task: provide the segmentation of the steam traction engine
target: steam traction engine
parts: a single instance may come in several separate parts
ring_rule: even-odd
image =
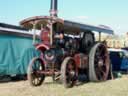
[[[102,32],[107,33],[112,35],[113,31],[109,29],[92,26],[91,25],[81,24],[73,22],[60,19],[57,16],[57,0],[52,0],[50,14],[51,12],[50,16],[38,16],[29,18],[22,21],[21,21],[20,25],[26,28],[33,29],[34,31],[33,39],[33,43],[36,49],[41,52],[40,57],[36,57],[32,59],[28,67],[28,79],[31,85],[36,86],[41,85],[44,80],[46,76],[52,76],[53,80],[56,81],[61,81],[64,85],[66,87],[71,87],[75,84],[79,77],[80,76],[85,76],[87,80],[92,81],[103,81],[107,80],[110,76],[110,65],[108,53],[107,48],[105,44],[100,42],[95,42],[95,40],[94,35],[92,31],[96,31],[100,33]],[[35,33],[35,30],[41,30],[40,35],[36,36],[38,35]],[[35,40],[38,39],[37,41]]]

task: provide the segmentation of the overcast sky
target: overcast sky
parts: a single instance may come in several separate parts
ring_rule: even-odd
[[[95,25],[106,25],[110,27],[114,30],[116,34],[125,34],[125,32],[128,32],[128,0],[58,0],[59,17],[70,20]],[[23,19],[34,16],[47,15],[49,15],[50,4],[50,0],[0,0],[0,22],[8,23],[10,24],[19,25],[19,22]]]

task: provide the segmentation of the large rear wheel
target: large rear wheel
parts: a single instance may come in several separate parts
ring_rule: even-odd
[[[32,59],[28,67],[28,69],[27,76],[31,86],[37,86],[41,85],[45,78],[45,75],[41,73],[40,72],[40,71],[44,71],[45,69],[44,64],[41,58],[36,57]]]
[[[109,56],[106,45],[105,45],[101,43],[96,43],[98,44],[95,44],[93,48],[91,50],[89,56],[89,77],[90,81],[103,81],[107,80],[109,74],[109,70],[110,66]]]
[[[62,64],[61,69],[61,78],[62,82],[66,88],[74,87],[72,86],[75,84],[77,75],[77,71],[75,62],[73,58],[69,57],[65,58]]]

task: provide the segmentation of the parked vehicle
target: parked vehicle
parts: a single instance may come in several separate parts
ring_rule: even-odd
[[[108,79],[110,74],[110,69],[109,71],[110,66],[109,57],[106,45],[104,43],[100,42],[95,42],[95,40],[94,33],[91,31],[96,31],[100,33],[102,32],[110,34],[113,34],[113,30],[105,28],[98,27],[85,24],[82,24],[65,20],[61,19],[57,17],[57,0],[50,0],[52,1],[50,13],[50,16],[39,16],[28,18],[24,20],[20,23],[22,27],[31,29],[40,30],[41,30],[40,36],[39,37],[41,41],[42,42],[35,42],[36,38],[37,38],[35,34],[34,33],[33,39],[34,45],[37,50],[40,50],[41,54],[40,57],[35,57],[31,60],[28,68],[28,72],[27,76],[29,81],[32,86],[36,86],[41,85],[44,80],[46,76],[52,76],[53,80],[55,81],[59,80],[63,83],[65,87],[71,87],[76,84],[77,78],[81,75],[85,75],[89,81],[104,81]]]
[[[112,66],[112,70],[115,71],[127,71],[128,69],[128,52],[127,51],[123,49],[118,49],[110,48],[108,49],[109,53]]]

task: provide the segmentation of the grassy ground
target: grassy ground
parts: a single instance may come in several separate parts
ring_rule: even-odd
[[[45,80],[44,84],[43,84],[39,87],[31,87],[28,82],[28,81],[11,82],[5,83],[0,83],[0,96],[128,96],[128,76],[126,75],[121,78],[116,79],[114,80],[110,80],[105,82],[95,83],[93,82],[85,83],[82,85],[76,86],[72,88],[68,89],[66,89],[62,86],[64,85],[53,83],[51,80],[51,78],[47,78],[47,80]]]

